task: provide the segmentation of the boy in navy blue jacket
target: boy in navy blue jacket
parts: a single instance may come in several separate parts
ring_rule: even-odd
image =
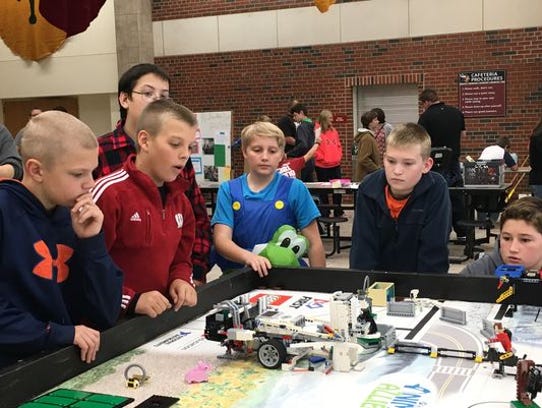
[[[386,140],[386,150],[384,156],[384,169],[375,171],[364,178],[358,189],[352,234],[352,247],[350,253],[350,267],[355,269],[400,272],[439,273],[447,273],[449,265],[447,244],[451,228],[451,205],[446,181],[440,174],[430,171],[433,163],[430,155],[431,143],[429,135],[420,125],[408,123],[394,128]]]
[[[102,232],[103,214],[92,200],[90,190],[93,186],[92,170],[97,166],[98,143],[90,128],[74,117],[64,112],[50,111],[31,119],[27,125],[21,143],[21,153],[24,165],[23,181],[0,180],[0,368],[29,355],[73,344],[81,348],[81,360],[88,362],[94,361],[100,342],[100,330],[108,328],[116,322],[120,311],[122,288],[122,272],[116,267],[107,253]]]

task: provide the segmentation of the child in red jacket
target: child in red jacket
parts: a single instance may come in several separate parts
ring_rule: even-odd
[[[141,314],[155,317],[172,307],[177,311],[182,305],[193,306],[198,300],[193,285],[191,255],[195,234],[195,223],[193,211],[182,186],[178,181],[173,182],[182,170],[190,155],[190,146],[195,138],[197,123],[195,116],[190,110],[169,100],[159,100],[147,105],[137,123],[137,135],[138,153],[128,157],[121,169],[99,180],[93,190],[93,198],[104,213],[104,230],[108,249],[115,262],[123,269],[125,278],[123,291],[122,308],[128,314]]]

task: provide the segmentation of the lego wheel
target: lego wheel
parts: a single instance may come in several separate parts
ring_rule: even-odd
[[[259,361],[265,368],[274,369],[280,367],[282,363],[286,360],[287,355],[286,348],[283,343],[279,340],[275,339],[270,339],[261,345],[258,350],[257,356]]]

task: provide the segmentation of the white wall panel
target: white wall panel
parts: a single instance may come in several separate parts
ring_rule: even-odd
[[[224,15],[218,18],[219,36],[219,48],[221,52],[240,50],[275,48],[278,46],[277,33],[277,15],[276,11],[266,11],[260,12]]]
[[[410,0],[409,5],[410,35],[413,37],[453,33],[478,31],[482,30],[482,0],[462,0],[446,1],[424,0]]]
[[[334,5],[325,13],[320,13],[316,7],[309,7],[278,10],[278,47],[292,47],[322,44],[332,44],[341,42],[340,33],[340,9],[339,5]]]
[[[511,29],[526,27],[542,26],[542,1],[538,0],[484,0],[484,30]]]
[[[381,0],[377,1],[369,1],[346,3],[341,5],[341,36],[342,42],[349,42],[364,41],[380,39],[401,38],[408,37],[409,33],[408,17],[408,0]]]
[[[163,22],[163,31],[164,55],[180,55],[219,52],[218,35],[218,16],[212,16],[210,17],[201,17],[177,20],[169,20]]]

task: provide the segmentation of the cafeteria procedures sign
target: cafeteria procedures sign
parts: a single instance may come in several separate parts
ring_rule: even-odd
[[[482,117],[505,116],[506,108],[506,71],[502,70],[493,70],[489,71],[483,71],[461,72],[458,76],[460,109],[463,113],[465,117]]]

